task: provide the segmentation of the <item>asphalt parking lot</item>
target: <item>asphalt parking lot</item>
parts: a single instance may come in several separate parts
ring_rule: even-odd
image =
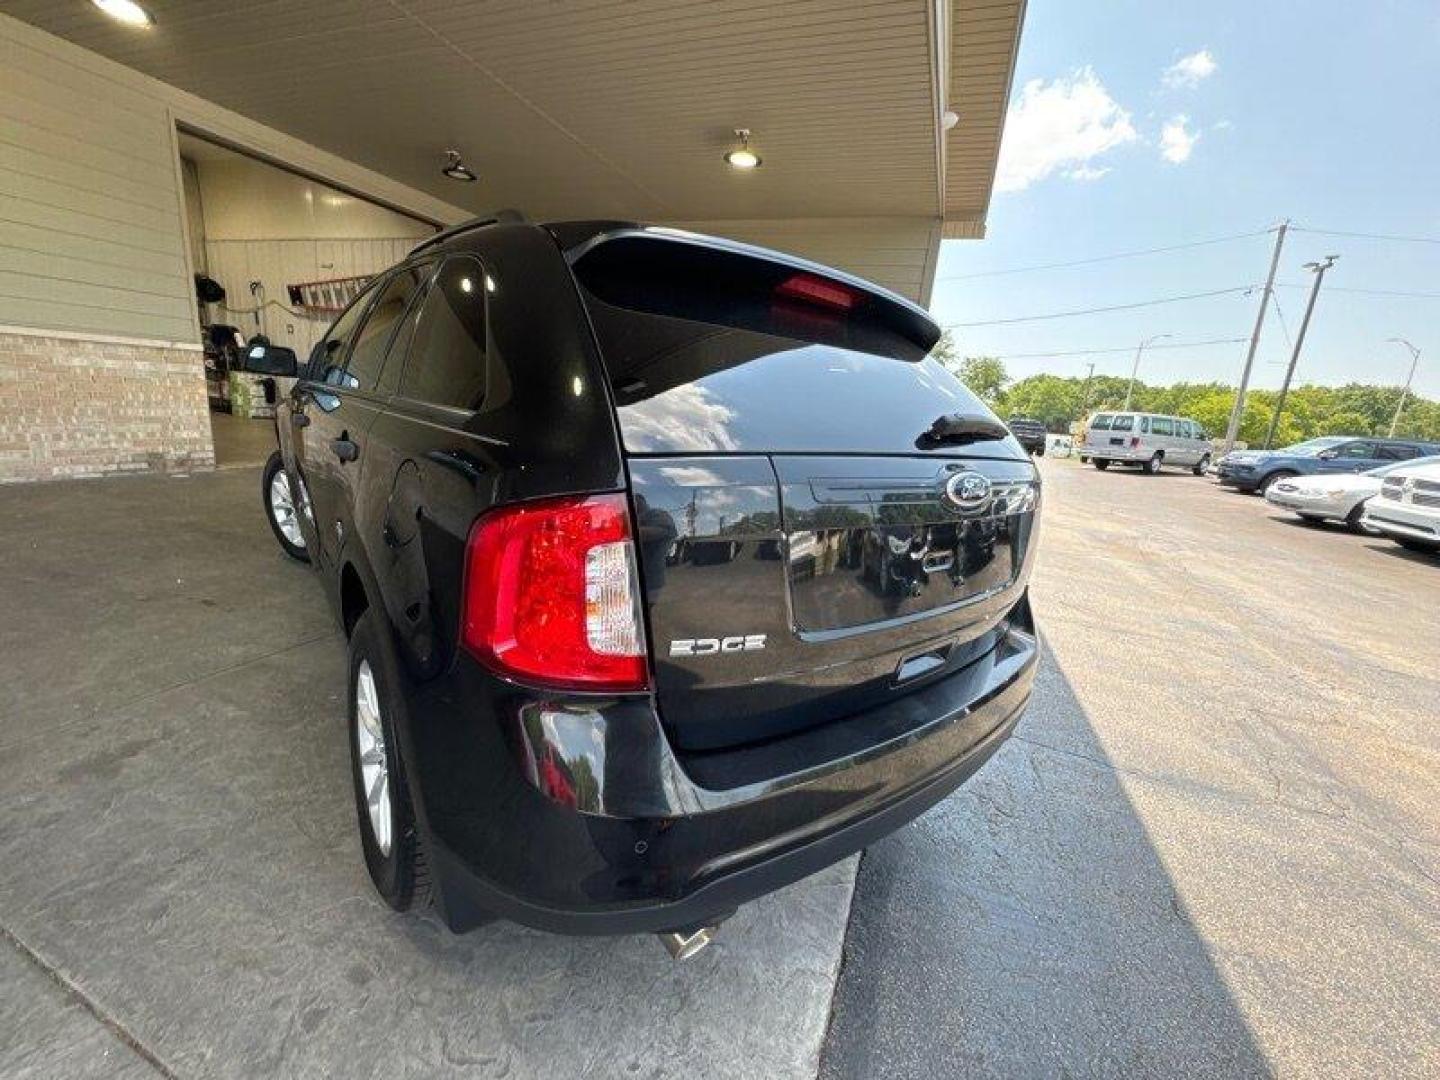
[[[0,724],[0,1076],[506,1075],[851,1077],[985,1075],[1433,1075],[1440,1066],[1440,676],[1440,562],[1378,540],[1295,524],[1258,501],[1184,474],[1149,477],[1050,460],[1035,598],[1049,652],[1033,705],[1014,739],[956,796],[852,862],[750,907],[696,961],[676,966],[651,939],[567,940],[498,924],[456,939],[429,917],[395,917],[372,898],[356,846],[341,724],[343,648],[309,572],[280,556],[260,514],[255,470],[0,489],[0,657],[6,689]]]

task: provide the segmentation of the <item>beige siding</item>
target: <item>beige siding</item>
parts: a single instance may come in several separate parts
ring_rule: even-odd
[[[465,212],[0,14],[0,325],[183,342],[196,341],[197,329],[184,224],[183,193],[174,151],[174,123],[179,121],[432,220],[452,223]]]
[[[939,240],[939,219],[917,218],[794,219],[735,221],[696,221],[671,223],[678,227],[774,248],[852,273],[925,305],[929,301]]]

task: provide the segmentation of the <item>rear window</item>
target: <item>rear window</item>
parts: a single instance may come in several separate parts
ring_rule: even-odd
[[[1131,415],[1121,415],[1113,418],[1110,429],[1116,431],[1130,431],[1134,428],[1135,417]]]
[[[953,446],[934,448],[923,437],[937,419],[954,414],[991,418],[989,410],[938,362],[925,355],[937,336],[933,323],[906,305],[854,285],[747,254],[692,244],[606,241],[576,261],[575,271],[612,382],[625,449],[638,453],[781,452],[953,453]]]
[[[1101,414],[1094,417],[1090,423],[1090,430],[1110,430],[1111,426],[1112,418],[1109,414]]]

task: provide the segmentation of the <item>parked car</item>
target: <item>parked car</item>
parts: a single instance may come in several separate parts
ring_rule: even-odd
[[[1440,463],[1440,456],[1432,456],[1380,467],[1357,474],[1348,473],[1290,477],[1273,482],[1266,488],[1265,499],[1274,506],[1295,512],[1301,519],[1314,522],[1329,520],[1343,522],[1354,531],[1369,531],[1361,522],[1367,500],[1380,493],[1383,478],[1407,467]]]
[[[1088,458],[1102,471],[1113,464],[1139,465],[1146,472],[1156,474],[1166,465],[1188,468],[1197,475],[1203,475],[1210,463],[1211,455],[1209,437],[1199,423],[1187,418],[1144,413],[1098,413],[1090,420],[1081,453],[1082,461]]]
[[[354,794],[365,862],[377,891],[397,910],[431,902],[457,932],[497,916],[564,933],[660,932],[676,956],[695,952],[737,905],[815,872],[900,827],[963,783],[1010,734],[1030,694],[1038,648],[1028,597],[1041,485],[1036,470],[998,419],[928,354],[940,330],[919,306],[849,275],[764,249],[675,231],[603,222],[545,226],[506,219],[442,232],[371,283],[329,329],[278,411],[282,464],[263,492],[272,523],[299,531],[286,550],[309,557],[349,643],[347,712]],[[894,524],[938,538],[952,556],[919,565],[906,589],[876,589],[859,554],[875,530]]]
[[[1009,429],[1021,446],[1033,456],[1044,456],[1046,449],[1046,428],[1041,420],[1020,416],[1012,416],[1006,422]]]
[[[1316,438],[1281,449],[1254,451],[1237,451],[1227,455],[1216,464],[1219,483],[1246,491],[1264,493],[1271,484],[1288,477],[1340,473],[1357,473],[1426,455],[1440,454],[1440,444],[1404,439],[1340,437],[1331,436]]]
[[[1440,463],[1422,463],[1416,460],[1396,469],[1383,479],[1380,492],[1367,503],[1362,522],[1366,527],[1386,535],[1403,547],[1419,551],[1440,552]]]

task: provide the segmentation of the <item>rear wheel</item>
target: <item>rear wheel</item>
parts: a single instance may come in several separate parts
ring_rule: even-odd
[[[1272,484],[1280,480],[1297,475],[1292,471],[1281,470],[1269,474],[1262,478],[1258,486],[1255,490],[1261,495],[1266,494]]]
[[[1144,463],[1143,470],[1149,475],[1155,475],[1160,472],[1163,461],[1163,456],[1157,452],[1149,459]]]
[[[277,450],[269,457],[262,475],[262,497],[268,521],[277,540],[287,555],[301,562],[310,562],[302,529],[299,515],[310,513],[308,499],[303,487],[296,489],[284,467],[281,455]]]
[[[1087,455],[1082,454],[1078,456],[1079,463],[1083,465],[1088,463],[1089,459]]]
[[[1109,460],[1096,458],[1094,461],[1094,465],[1097,470],[1103,471],[1109,468],[1110,464],[1111,464]]]
[[[1201,459],[1193,468],[1194,475],[1201,476],[1205,475],[1208,470],[1210,463],[1210,455],[1206,454]]]
[[[365,862],[375,888],[390,906],[399,912],[428,906],[430,899],[430,875],[423,842],[418,829],[396,735],[397,726],[405,721],[405,703],[400,691],[401,672],[380,613],[372,606],[361,615],[350,640],[348,716],[351,748],[353,788]]]
[[[1352,531],[1367,535],[1376,536],[1381,535],[1379,531],[1365,525],[1362,521],[1365,507],[1365,502],[1361,501],[1350,511],[1345,520],[1346,526]]]

